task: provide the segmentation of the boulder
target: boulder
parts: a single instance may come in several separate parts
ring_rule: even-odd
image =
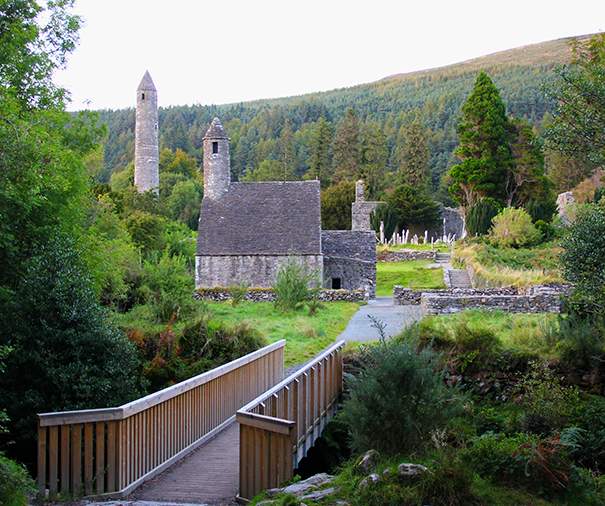
[[[376,450],[371,449],[366,452],[360,457],[355,466],[355,470],[362,474],[366,474],[372,471],[376,466],[378,462],[379,454]]]
[[[380,477],[377,473],[373,473],[363,478],[357,487],[361,490],[362,490],[377,483],[381,481]]]
[[[316,490],[304,495],[301,498],[302,500],[319,501],[336,493],[336,487],[329,487],[324,489]]]
[[[401,463],[398,467],[398,474],[399,478],[406,480],[415,480],[419,478],[423,473],[429,472],[428,468],[424,466],[419,464],[407,463]]]

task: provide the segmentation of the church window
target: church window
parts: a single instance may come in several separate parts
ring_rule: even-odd
[[[141,97],[143,101],[144,99],[145,101],[145,95],[143,92]]]
[[[217,154],[218,152],[218,142],[214,141],[213,143],[212,141],[212,152],[213,154]]]
[[[342,282],[341,278],[332,278],[332,289],[341,289],[342,287]]]

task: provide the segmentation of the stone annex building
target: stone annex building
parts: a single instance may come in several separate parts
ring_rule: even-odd
[[[352,205],[352,230],[321,230],[320,181],[289,181],[244,183],[231,181],[230,151],[229,140],[220,120],[215,117],[204,137],[203,148],[204,194],[201,205],[196,256],[196,288],[226,287],[241,284],[251,287],[272,287],[280,268],[289,260],[295,260],[317,275],[326,288],[357,290],[365,290],[374,298],[376,281],[376,235],[370,225],[370,215],[378,203],[365,201],[363,181],[356,183],[356,200]],[[139,191],[159,191],[157,90],[147,71],[137,89],[135,140],[135,185]]]

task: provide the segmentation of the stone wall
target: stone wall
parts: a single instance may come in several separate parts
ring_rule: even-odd
[[[421,299],[421,306],[425,314],[452,314],[468,309],[497,310],[513,313],[540,313],[545,312],[558,313],[561,309],[561,294],[538,295],[534,296],[524,295],[465,295],[430,293],[423,293]]]
[[[318,299],[323,302],[347,301],[348,302],[363,302],[368,300],[368,294],[363,290],[339,290],[323,289],[318,292]],[[232,299],[228,288],[218,287],[213,288],[200,288],[195,291],[194,298],[198,300],[225,301]],[[276,298],[274,290],[270,288],[253,288],[248,290],[244,298],[245,300],[253,302],[273,302]]]
[[[532,313],[549,312],[558,313],[561,309],[561,297],[569,292],[569,286],[563,285],[544,285],[531,287],[523,291],[514,287],[455,289],[423,290],[415,290],[395,285],[393,292],[395,304],[402,305],[420,305],[425,314],[450,314],[469,309],[498,310],[515,313]]]
[[[196,288],[223,287],[232,285],[236,282],[250,287],[269,288],[274,285],[280,268],[291,259],[305,266],[308,272],[316,273],[319,280],[323,279],[323,257],[319,255],[306,255],[294,256],[282,255],[276,256],[254,255],[246,256],[196,256]]]
[[[437,252],[436,251],[424,250],[402,249],[403,250],[391,251],[383,251],[378,253],[377,260],[383,262],[395,262],[417,260],[431,260],[435,261]]]
[[[447,289],[433,289],[417,290],[395,285],[393,291],[393,296],[395,304],[400,305],[420,305],[423,294],[432,294],[456,297],[467,296],[492,296],[497,295],[506,296],[519,294],[517,288],[513,287],[492,288],[480,289],[469,288]]]
[[[375,294],[376,278],[376,239],[374,231],[322,231],[322,250],[324,254],[323,269],[323,286],[331,289],[333,279],[338,278],[341,283],[340,288],[347,290],[366,290],[373,299]]]

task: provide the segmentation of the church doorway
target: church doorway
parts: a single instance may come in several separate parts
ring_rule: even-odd
[[[332,286],[330,287],[333,289],[341,289],[342,287],[342,282],[341,278],[332,278],[331,281]]]

